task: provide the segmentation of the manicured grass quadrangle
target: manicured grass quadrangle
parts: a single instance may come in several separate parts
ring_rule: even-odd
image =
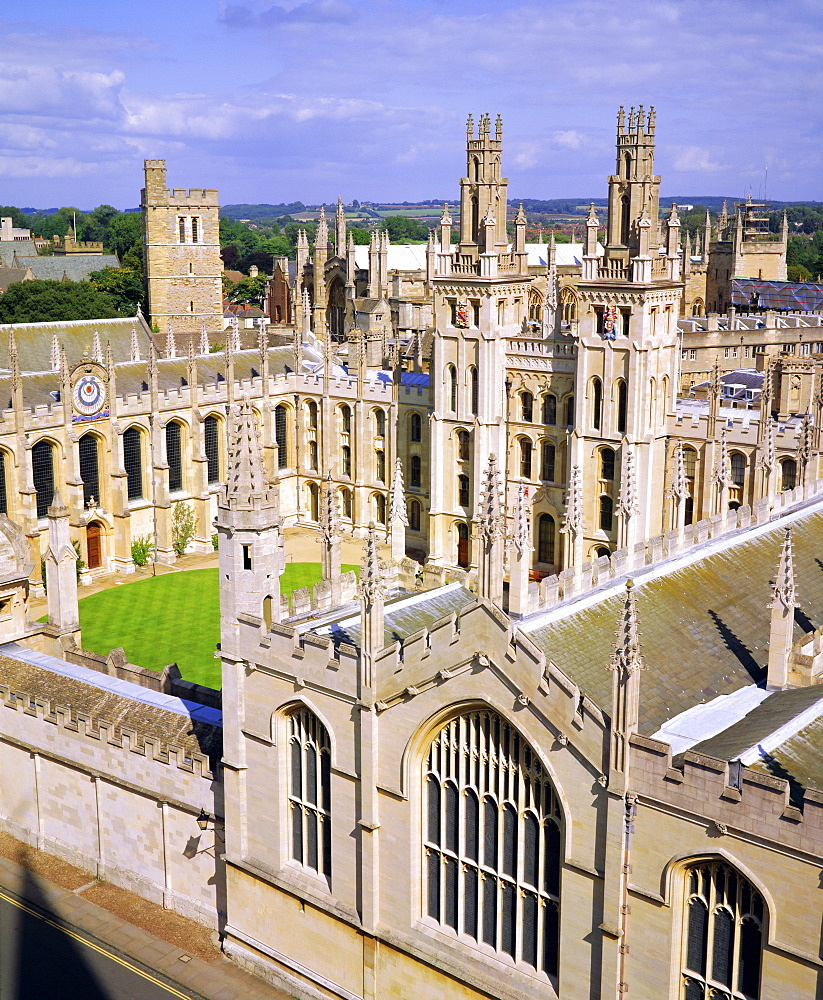
[[[167,574],[113,587],[82,599],[79,604],[83,649],[106,656],[112,648],[123,646],[129,662],[158,671],[169,663],[176,662],[184,679],[219,689],[221,685],[221,666],[214,654],[220,635],[218,571],[215,567]],[[287,594],[300,587],[311,586],[321,579],[320,563],[288,563],[281,579],[281,592]],[[342,566],[344,572],[357,566]]]

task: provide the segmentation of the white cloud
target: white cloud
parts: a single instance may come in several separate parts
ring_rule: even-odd
[[[557,130],[552,135],[552,141],[555,146],[566,149],[578,149],[583,145],[584,139],[583,135],[579,132],[575,130]]]
[[[713,160],[708,149],[694,145],[680,147],[674,147],[674,157],[671,165],[674,170],[683,172],[706,173],[718,173],[728,169],[728,165]]]

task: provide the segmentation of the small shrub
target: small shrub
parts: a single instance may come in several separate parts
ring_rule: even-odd
[[[196,523],[195,512],[191,505],[186,503],[177,503],[174,508],[172,514],[172,545],[177,556],[182,556],[195,533]]]
[[[219,537],[217,533],[212,534],[212,542],[214,551],[217,551],[219,546]]]
[[[145,566],[154,553],[154,543],[153,538],[149,535],[137,536],[132,542],[131,551],[132,559],[135,565],[141,567]]]

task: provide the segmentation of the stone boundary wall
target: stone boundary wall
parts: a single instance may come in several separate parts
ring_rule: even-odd
[[[206,925],[218,926],[218,912],[224,909],[222,842],[223,789],[221,776],[210,770],[208,758],[161,741],[80,713],[50,701],[35,699],[0,685],[0,828],[26,843],[59,856],[111,882]],[[202,808],[214,819],[203,833],[195,822]]]
[[[823,791],[806,789],[801,809],[790,802],[789,781],[731,762],[727,762],[690,750],[684,752],[677,766],[673,765],[670,746],[656,740],[635,735],[631,739],[631,789],[639,795],[674,810],[701,817],[722,836],[742,834],[760,841],[767,840],[818,858],[823,857]]]
[[[756,500],[752,506],[744,505],[723,515],[715,515],[675,531],[652,537],[635,545],[633,550],[619,549],[608,556],[548,576],[538,583],[530,583],[528,613],[551,609],[613,581],[686,554],[713,540],[729,536],[738,531],[775,521],[797,506],[818,499],[823,499],[823,478],[786,492]]]

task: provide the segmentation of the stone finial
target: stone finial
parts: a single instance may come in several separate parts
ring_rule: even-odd
[[[467,130],[467,141],[472,141],[474,138],[474,126],[473,117],[471,113],[469,113],[466,126]]]
[[[497,142],[502,142],[502,118],[499,113],[496,118],[495,129],[495,138]]]
[[[646,128],[646,135],[654,135],[655,129],[655,106],[650,106],[648,116]]]
[[[782,607],[787,613],[798,606],[796,600],[793,560],[792,537],[792,528],[786,528],[785,535],[773,589],[772,599],[766,607],[771,608]]]
[[[719,401],[721,393],[722,385],[721,375],[719,365],[716,360],[711,373],[709,391],[711,396],[714,401]]]
[[[594,202],[590,202],[590,206],[589,211],[586,222],[586,226],[599,226],[599,221],[598,219]]]
[[[107,368],[111,373],[114,367],[114,362],[113,351],[111,345],[111,343],[108,339],[107,341],[105,353],[105,364]]]
[[[326,541],[330,541],[338,537],[340,533],[339,512],[339,507],[337,493],[332,480],[331,471],[322,483],[320,500],[319,519],[321,533]]]
[[[130,356],[131,361],[139,361],[141,360],[138,336],[136,326],[133,325],[131,329]]]
[[[229,339],[231,342],[231,353],[238,353],[241,349],[239,327],[239,321],[237,315],[233,314],[231,318],[231,327],[230,325],[231,334]]]
[[[512,544],[521,556],[528,554],[532,550],[530,518],[531,509],[528,499],[528,489],[526,483],[521,481],[518,486],[517,498],[514,515],[514,522],[511,537]]]
[[[392,485],[389,524],[399,523],[407,527],[409,522],[406,509],[403,474],[402,463],[400,456],[396,459],[394,476]]]
[[[776,421],[772,419],[770,414],[764,413],[763,417],[765,424],[763,440],[761,446],[761,453],[758,467],[770,474],[776,469]]]
[[[636,126],[636,114],[634,106],[631,105],[628,120],[628,129],[629,133],[634,133]]]
[[[712,482],[719,487],[725,487],[730,483],[731,477],[730,461],[728,452],[727,437],[727,430],[724,425],[721,432],[717,459],[712,474]]]
[[[673,466],[670,489],[670,495],[678,502],[688,499],[689,493],[687,479],[685,471],[685,466],[684,451],[682,441],[678,439],[675,446]]]
[[[261,318],[258,330],[257,343],[257,347],[258,353],[262,362],[268,354],[268,339],[267,326],[264,318]]]
[[[624,131],[625,127],[625,115],[624,106],[620,105],[617,117],[617,132],[618,136],[622,135]]]
[[[172,323],[169,322],[166,341],[166,358],[175,358],[177,353],[176,350],[176,343]]]
[[[443,210],[440,221],[441,225],[452,225],[452,218],[449,212],[448,203],[444,203]]]
[[[227,475],[225,489],[226,496],[248,499],[254,496],[262,496],[268,491],[260,448],[259,435],[248,398],[244,398],[238,409],[233,410],[227,460]]]
[[[209,344],[207,328],[204,320],[201,325],[199,352],[201,355],[205,355],[209,353]]]
[[[563,526],[564,531],[576,534],[581,530],[583,518],[582,487],[582,476],[580,466],[574,465],[569,478],[569,484],[565,500],[566,507]]]
[[[624,602],[618,622],[618,627],[615,633],[616,638],[614,650],[611,656],[609,668],[625,674],[631,674],[644,668],[641,652],[640,636],[636,608],[636,599],[633,582],[630,578],[626,583],[626,590]]]
[[[67,506],[63,501],[60,492],[56,489],[53,494],[52,501],[47,510],[47,516],[53,518],[69,516],[69,510]]]
[[[633,450],[627,444],[622,451],[621,460],[621,479],[617,502],[615,509],[616,514],[629,518],[639,512],[638,506],[637,487]]]
[[[149,353],[147,364],[147,374],[149,378],[149,382],[157,378],[157,352],[153,340],[150,340]]]
[[[51,353],[51,370],[56,372],[59,371],[60,365],[60,345],[56,333],[52,336]]]
[[[303,333],[307,333],[311,331],[312,310],[311,304],[311,300],[308,288],[304,286],[302,294],[302,306],[301,310],[302,316],[302,329]]]
[[[101,363],[103,362],[103,354],[99,331],[95,331],[92,342],[92,357],[96,362]]]
[[[516,225],[521,225],[525,226],[527,223],[527,219],[524,211],[522,202],[520,202],[518,210],[514,221]]]
[[[377,533],[374,522],[370,522],[365,543],[360,575],[359,592],[366,606],[370,606],[382,600],[385,593],[385,587],[383,577],[383,565],[379,555],[379,547]]]
[[[324,206],[321,205],[318,221],[317,230],[315,240],[315,250],[326,250],[328,247],[328,240],[329,236],[328,229],[328,224],[326,218]]]
[[[798,458],[804,473],[805,479],[805,470],[812,457],[814,449],[814,426],[808,408],[802,417],[800,429],[800,439],[797,451]]]
[[[488,545],[502,537],[503,527],[503,521],[500,498],[500,477],[495,454],[490,454],[487,466],[483,478],[483,484],[478,509],[478,522],[480,535]]]

